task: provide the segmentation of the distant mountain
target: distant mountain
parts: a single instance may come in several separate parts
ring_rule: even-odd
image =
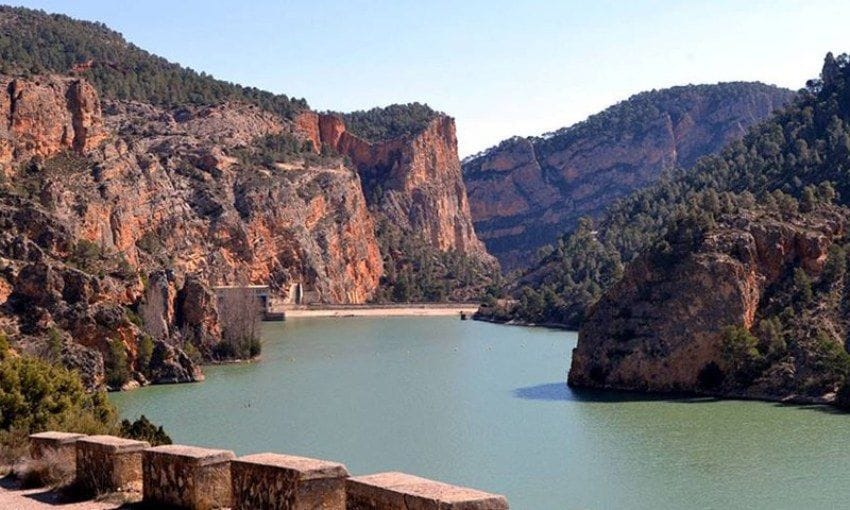
[[[637,189],[657,181],[665,169],[691,166],[702,156],[716,152],[729,142],[742,136],[750,126],[762,120],[793,97],[792,91],[759,83],[734,82],[711,85],[691,85],[640,93],[577,124],[540,137],[512,138],[463,162],[463,171],[475,228],[490,253],[498,258],[504,269],[524,268],[534,263],[537,250],[575,229],[581,216],[599,218],[614,201]]]

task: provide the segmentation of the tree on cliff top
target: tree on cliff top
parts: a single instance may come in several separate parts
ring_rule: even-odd
[[[377,107],[369,110],[352,112],[341,115],[345,123],[347,130],[365,140],[373,142],[391,139],[404,135],[414,135],[423,131],[431,120],[440,114],[426,104],[415,102],[406,104],[395,104],[384,107]]]

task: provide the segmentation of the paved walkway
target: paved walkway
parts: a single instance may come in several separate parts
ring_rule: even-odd
[[[103,502],[87,501],[75,503],[64,503],[60,502],[57,494],[43,488],[21,490],[15,481],[4,478],[0,480],[0,509],[29,510],[43,510],[47,509],[60,510],[111,510],[123,507],[119,504]],[[131,508],[129,505],[122,508]]]

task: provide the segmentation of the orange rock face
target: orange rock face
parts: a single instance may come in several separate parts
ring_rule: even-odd
[[[630,264],[623,279],[605,294],[592,309],[580,332],[578,344],[573,353],[569,381],[572,386],[660,392],[700,392],[774,399],[795,398],[800,385],[794,380],[780,375],[788,372],[799,375],[811,370],[810,360],[816,357],[816,347],[807,345],[813,338],[795,338],[797,352],[790,352],[761,378],[742,388],[732,377],[720,380],[730,363],[723,353],[723,330],[732,325],[756,332],[755,324],[776,296],[769,294],[777,283],[786,280],[799,267],[814,277],[822,271],[831,245],[842,238],[847,228],[846,212],[831,207],[808,215],[787,219],[751,212],[725,222],[707,234],[697,247],[673,245],[671,255],[647,254]],[[825,316],[821,324],[830,323]]]
[[[131,101],[106,101],[103,108],[93,88],[83,80],[52,76],[29,80],[0,77],[5,93],[0,94],[0,167],[12,180],[26,178],[35,191],[0,193],[0,256],[6,261],[0,280],[0,322],[15,342],[36,346],[46,337],[58,331],[69,356],[63,361],[79,370],[90,388],[104,384],[104,358],[109,356],[114,342],[121,342],[136,380],[170,382],[198,380],[201,376],[187,355],[174,346],[187,339],[204,355],[222,336],[210,285],[257,284],[270,286],[274,299],[286,298],[293,284],[301,284],[312,301],[331,303],[365,303],[375,294],[384,266],[358,172],[344,165],[341,157],[256,164],[244,155],[258,139],[286,132],[318,137],[318,115],[306,114],[295,124],[248,104],[227,104],[166,109]],[[159,365],[144,369],[139,360],[139,342],[147,335],[126,311],[149,298],[151,288],[162,296],[154,348]],[[29,171],[24,169],[34,156],[41,161]],[[84,251],[88,262],[82,264],[73,254]],[[147,276],[147,286],[137,275]]]
[[[40,77],[32,80],[0,78],[0,88],[4,91],[0,96],[0,155],[0,165],[9,165],[13,159],[22,159],[33,156],[50,156],[64,150],[73,150],[83,153],[97,146],[106,136],[102,123],[101,107],[96,92],[85,80],[59,77]]]
[[[322,115],[319,120],[322,143],[349,157],[357,168],[367,197],[372,197],[379,188],[382,194],[371,206],[405,231],[420,234],[434,246],[443,251],[456,250],[468,255],[486,260],[491,259],[475,234],[457,152],[457,144],[454,119],[441,115],[431,120],[425,129],[418,134],[374,143],[370,143],[346,131],[344,122],[336,116]]]
[[[109,126],[118,133],[143,127],[150,135],[134,141],[134,147],[126,150],[122,144],[105,152],[100,177],[80,184],[89,193],[100,185],[100,192],[78,210],[80,235],[123,253],[133,262],[167,254],[176,271],[201,275],[211,285],[252,284],[269,285],[284,298],[291,284],[300,283],[313,292],[316,300],[331,303],[363,303],[373,296],[382,273],[382,263],[371,219],[357,174],[337,161],[310,165],[298,160],[272,169],[247,167],[231,154],[234,148],[264,136],[291,129],[269,114],[243,104],[181,111],[179,116],[146,105],[110,103],[113,114],[106,119]],[[305,137],[304,126],[317,126],[318,117],[307,112],[290,128]],[[155,240],[153,248],[147,247],[145,240]]]
[[[319,129],[319,116],[316,112],[309,111],[300,113],[296,116],[293,122],[293,132],[312,143],[313,152],[318,153],[321,151],[321,137]]]

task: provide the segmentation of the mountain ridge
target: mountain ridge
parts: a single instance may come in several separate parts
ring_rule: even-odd
[[[650,184],[659,178],[663,170],[679,166],[691,166],[698,157],[718,150],[724,143],[743,134],[744,128],[767,116],[773,109],[790,99],[792,92],[755,82],[728,82],[714,85],[688,85],[639,93],[583,121],[542,136],[510,138],[472,158],[465,158],[463,166],[476,230],[490,250],[507,269],[527,267],[534,258],[535,251],[574,229],[582,215],[598,219],[612,202],[634,189]]]

